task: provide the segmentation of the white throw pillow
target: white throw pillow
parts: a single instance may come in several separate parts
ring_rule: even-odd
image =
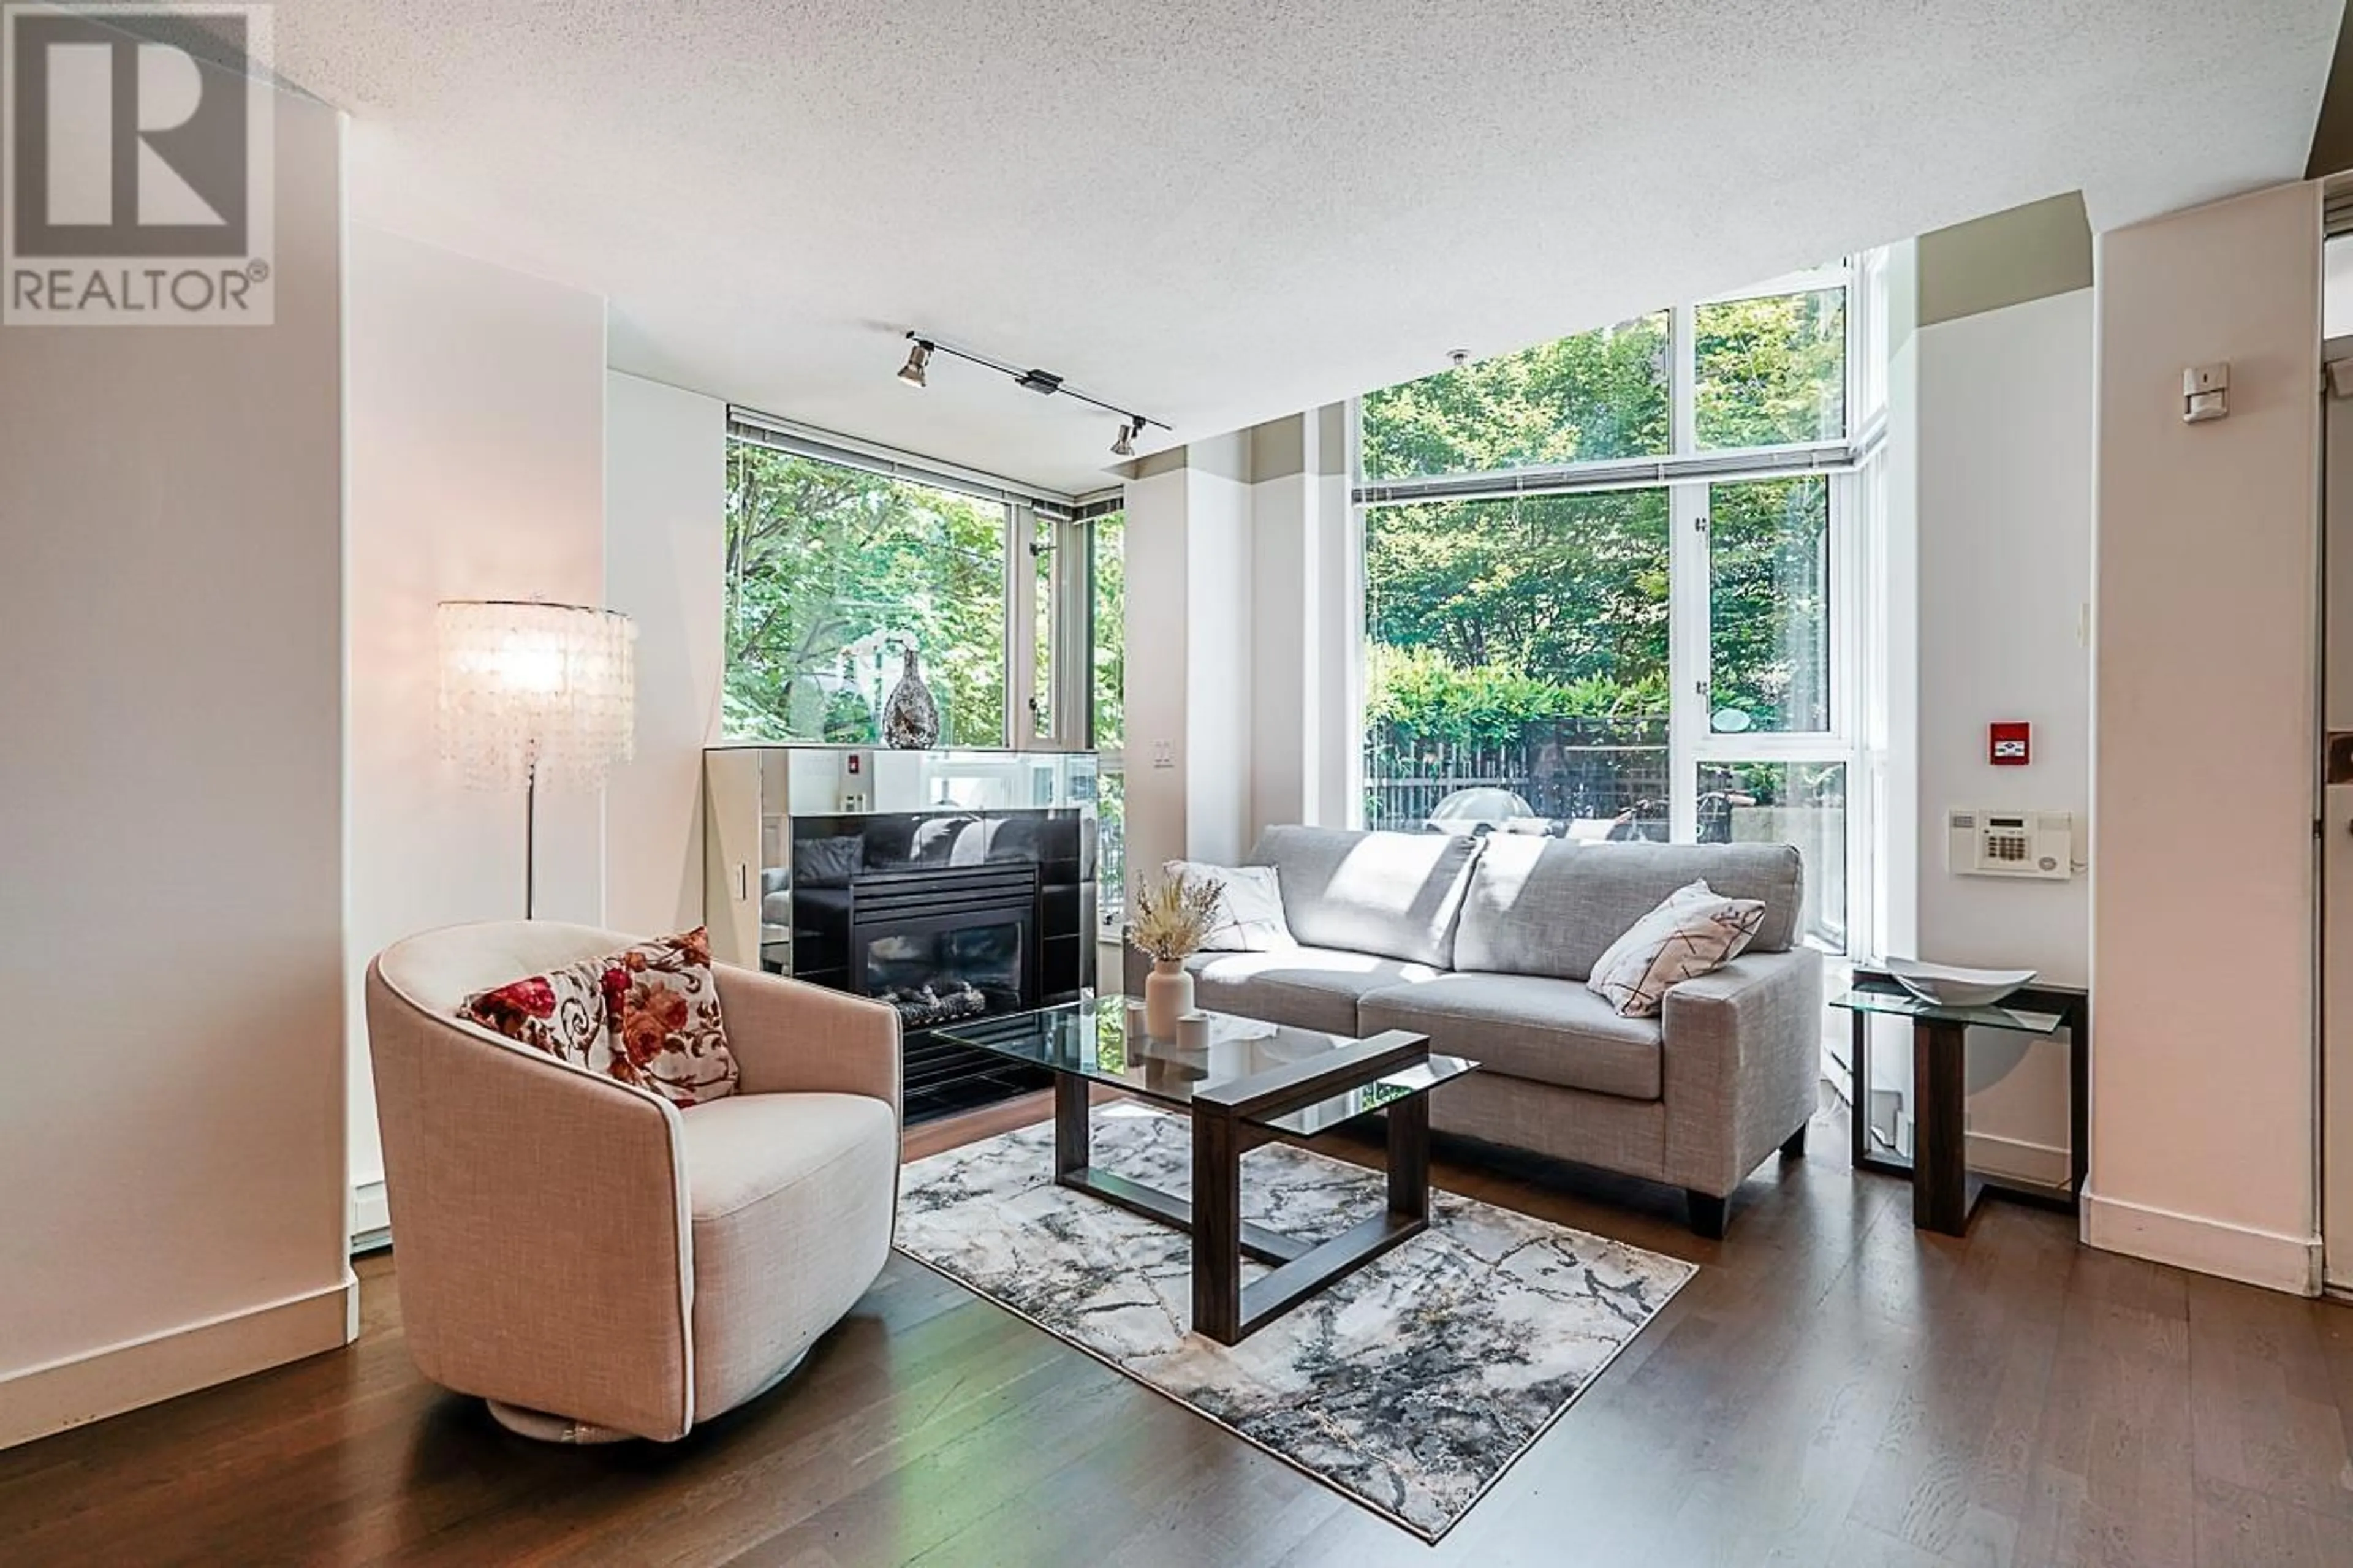
[[[1270,952],[1293,950],[1299,945],[1287,925],[1274,867],[1228,867],[1174,859],[1164,866],[1165,875],[1212,879],[1222,887],[1217,915],[1204,951]]]
[[[1660,1013],[1666,992],[1679,983],[1708,973],[1738,955],[1755,939],[1766,910],[1762,900],[1726,899],[1716,894],[1702,880],[1675,890],[1613,942],[1593,967],[1588,988],[1609,1001],[1621,1016],[1654,1016]]]

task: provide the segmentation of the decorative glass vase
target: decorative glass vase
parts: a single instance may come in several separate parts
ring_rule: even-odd
[[[886,744],[895,749],[920,749],[936,745],[940,733],[940,717],[935,700],[921,675],[918,651],[910,647],[903,653],[902,678],[889,695],[883,709],[881,729]]]
[[[1145,1011],[1146,1034],[1155,1041],[1173,1042],[1176,1037],[1178,1018],[1194,1008],[1194,979],[1178,959],[1155,959],[1145,987]]]

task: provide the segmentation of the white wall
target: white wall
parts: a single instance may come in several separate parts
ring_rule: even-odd
[[[1180,856],[1231,863],[1248,848],[1252,715],[1249,689],[1252,598],[1248,432],[1239,432],[1194,444],[1125,487],[1126,615],[1126,828],[1131,875],[1153,874],[1165,860]]]
[[[725,403],[617,372],[607,378],[606,439],[606,602],[633,616],[638,623],[636,758],[615,771],[607,795],[607,922],[616,930],[649,933],[689,929],[702,922],[702,749],[718,739],[723,665]]]
[[[1340,652],[1348,633],[1321,613],[1321,574],[1316,569],[1313,474],[1294,467],[1299,419],[1287,420],[1281,473],[1255,475],[1249,489],[1249,537],[1251,599],[1247,650],[1250,664],[1250,794],[1243,838],[1252,841],[1267,823],[1306,821],[1322,768],[1314,700],[1320,666]],[[1262,447],[1276,443],[1260,439],[1263,426],[1252,437]]]
[[[2099,245],[2094,969],[2095,999],[2091,1188],[2085,1236],[2093,1244],[2293,1290],[2316,1289],[2314,908],[2315,710],[2320,302],[2319,186],[2296,184],[2105,234]],[[2229,417],[2193,426],[2180,421],[2181,369],[2214,360],[2232,363]]]
[[[277,324],[265,328],[0,328],[0,988],[19,1004],[0,1042],[0,1446],[343,1343],[355,1301],[344,1257],[343,958],[340,118],[290,96],[277,104]]]
[[[1188,604],[1186,570],[1187,472],[1179,465],[1131,480],[1125,487],[1124,542],[1126,584],[1125,740],[1125,839],[1131,894],[1142,875],[1153,874],[1166,859],[1186,854],[1187,819],[1183,751],[1187,721],[1185,667]]]
[[[354,224],[349,262],[347,588],[350,846],[347,975],[352,1062],[351,1174],[354,1186],[380,1181],[382,1171],[361,1001],[364,965],[378,950],[408,933],[455,922],[522,916],[525,805],[522,795],[469,791],[452,778],[438,754],[435,605],[444,598],[515,598],[600,604],[605,588],[605,307],[600,298]],[[537,911],[543,918],[600,923],[605,910],[604,837],[598,798],[540,792]]]
[[[2083,986],[2089,981],[2090,881],[2022,882],[1948,873],[1945,818],[1957,806],[2068,811],[2088,844],[2091,749],[2089,612],[2091,574],[2093,289],[2081,289],[1922,327],[1915,335],[1916,550],[1917,952],[1940,962],[2037,969],[2051,983]],[[1981,1029],[1969,1037],[1972,1163],[2004,1174],[2053,1183],[2068,1177],[2068,1048],[2063,1043]],[[1996,768],[1987,762],[1987,724],[1997,720],[2025,720],[2033,725],[2031,765]]]
[[[1253,718],[1250,689],[1253,587],[1249,432],[1236,432],[1151,460],[1125,486],[1126,640],[1125,683],[1125,832],[1131,891],[1170,858],[1184,857],[1231,864],[1250,847]],[[1125,957],[1131,991],[1141,985],[1141,963],[1131,948]]]

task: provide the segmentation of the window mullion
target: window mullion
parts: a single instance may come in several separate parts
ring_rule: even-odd
[[[1092,574],[1092,563],[1095,530],[1094,522],[1073,521],[1060,526],[1064,544],[1055,578],[1059,602],[1056,624],[1060,643],[1056,653],[1056,699],[1071,719],[1060,731],[1066,746],[1082,750],[1091,746],[1093,700]]]
[[[1030,697],[1035,690],[1035,563],[1031,549],[1037,523],[1035,509],[1026,504],[1008,503],[1004,644],[1006,650],[1004,733],[1013,749],[1034,749],[1039,738]]]
[[[1697,452],[1695,394],[1696,390],[1695,307],[1686,304],[1672,308],[1669,333],[1669,389],[1671,404],[1671,455],[1688,456]]]
[[[1708,733],[1708,552],[1704,531],[1708,486],[1685,482],[1669,487],[1671,535],[1669,581],[1670,639],[1670,838],[1683,843],[1695,841],[1698,744]],[[1668,385],[1671,413],[1671,455],[1686,456],[1697,452],[1695,308],[1685,302],[1670,310]]]
[[[1704,531],[1708,487],[1698,483],[1670,487],[1669,618],[1670,631],[1670,837],[1683,844],[1696,840],[1696,766],[1708,732],[1709,702],[1704,689],[1709,669],[1708,629],[1709,620],[1707,539]]]

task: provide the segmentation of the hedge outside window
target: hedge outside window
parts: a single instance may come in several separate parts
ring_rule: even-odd
[[[1588,822],[1622,820],[1643,836],[1665,837],[1669,815],[1669,508],[1663,489],[1371,507],[1365,513],[1366,669],[1366,826],[1419,831],[1440,799],[1460,788],[1495,787],[1519,794],[1538,816]]]

